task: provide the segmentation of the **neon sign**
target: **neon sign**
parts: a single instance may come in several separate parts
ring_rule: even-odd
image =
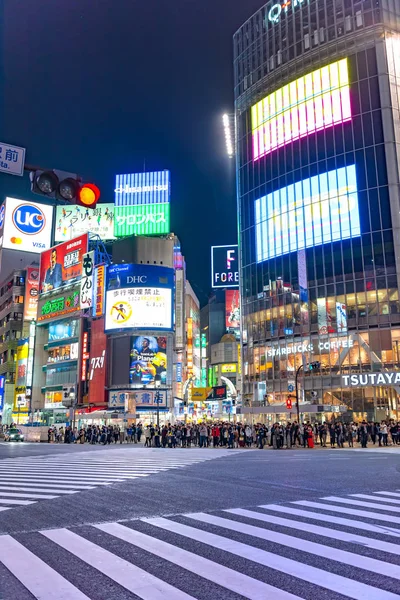
[[[297,7],[301,5],[305,0],[288,0],[282,4],[278,3],[271,6],[271,7],[266,15],[266,20],[275,24],[279,22],[281,17],[282,13],[286,14],[291,7],[292,11]]]

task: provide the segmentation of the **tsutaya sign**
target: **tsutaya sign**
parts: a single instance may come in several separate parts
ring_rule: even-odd
[[[376,386],[400,386],[400,372],[389,372],[355,374],[351,375],[341,375],[342,387]]]
[[[347,338],[341,338],[315,343],[308,341],[281,347],[277,347],[269,348],[267,352],[267,356],[282,356],[292,354],[314,352],[318,349],[320,351],[328,350],[326,351],[348,349],[352,348],[354,344],[354,339],[345,337]]]
[[[282,14],[286,14],[290,11],[292,12],[298,7],[302,5],[308,4],[308,0],[287,0],[282,3],[276,3],[271,6],[266,14],[266,21],[275,24],[281,20]]]

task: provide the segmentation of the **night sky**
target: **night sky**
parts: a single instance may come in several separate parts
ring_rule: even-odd
[[[0,81],[1,101],[0,140],[27,148],[27,163],[79,173],[85,180],[97,183],[102,191],[102,201],[113,201],[114,174],[147,170],[170,169],[172,184],[172,230],[179,236],[187,263],[189,278],[203,305],[210,290],[210,246],[237,242],[234,161],[226,156],[221,114],[233,111],[232,35],[242,23],[264,4],[264,0],[117,0],[0,0],[3,5],[3,74]],[[0,200],[8,194],[30,199],[29,180],[0,174]]]

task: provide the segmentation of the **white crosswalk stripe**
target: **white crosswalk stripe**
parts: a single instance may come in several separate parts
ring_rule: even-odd
[[[43,500],[50,500],[103,486],[144,478],[173,469],[179,469],[224,456],[229,455],[229,451],[215,452],[205,449],[183,449],[175,451],[159,449],[130,448],[93,450],[85,451],[78,455],[66,453],[49,456],[32,456],[11,458],[0,460],[0,512],[19,506],[27,506]]]
[[[392,519],[386,512],[393,492],[384,490],[366,495],[374,506],[375,494],[388,495],[374,512],[354,510],[343,501],[358,495],[332,496],[316,502],[296,500],[279,504],[268,504],[250,508],[228,509],[211,513],[190,513],[173,516],[97,524],[69,529],[57,529],[28,534],[17,540],[11,535],[0,536],[0,561],[6,568],[7,583],[18,580],[34,598],[49,600],[57,589],[57,597],[67,600],[96,600],[96,590],[86,583],[100,577],[102,585],[116,585],[144,600],[189,600],[204,599],[204,581],[207,585],[207,597],[229,599],[231,594],[252,600],[299,600],[306,598],[326,598],[337,600],[344,597],[357,600],[399,600],[400,560],[400,529],[380,524],[380,517]],[[364,512],[363,519],[337,516],[335,507],[351,517],[351,511]],[[67,573],[60,565],[72,563]],[[36,536],[31,544],[28,536]]]

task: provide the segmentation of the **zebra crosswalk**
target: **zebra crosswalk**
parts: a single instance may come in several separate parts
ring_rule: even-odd
[[[101,486],[106,486],[136,479],[149,477],[150,475],[174,469],[178,469],[230,454],[228,450],[216,453],[206,449],[191,449],[174,451],[161,449],[124,448],[120,450],[115,448],[98,451],[86,451],[81,454],[66,454],[51,456],[29,456],[0,460],[0,513],[20,506],[27,506],[43,500],[51,500],[63,496],[75,494]]]
[[[0,575],[6,589],[18,590],[14,597],[48,600],[54,599],[54,589],[62,600],[98,600],[100,585],[107,589],[108,596],[119,599],[138,598],[145,600],[205,600],[216,597],[220,600],[267,600],[307,600],[313,598],[331,600],[350,598],[356,600],[395,600],[400,598],[400,528],[394,526],[398,521],[400,490],[320,497],[315,501],[296,500],[279,504],[267,504],[249,508],[236,508],[210,512],[187,513],[165,517],[153,517],[121,522],[102,523],[71,528],[55,529],[26,534],[0,536]]]

